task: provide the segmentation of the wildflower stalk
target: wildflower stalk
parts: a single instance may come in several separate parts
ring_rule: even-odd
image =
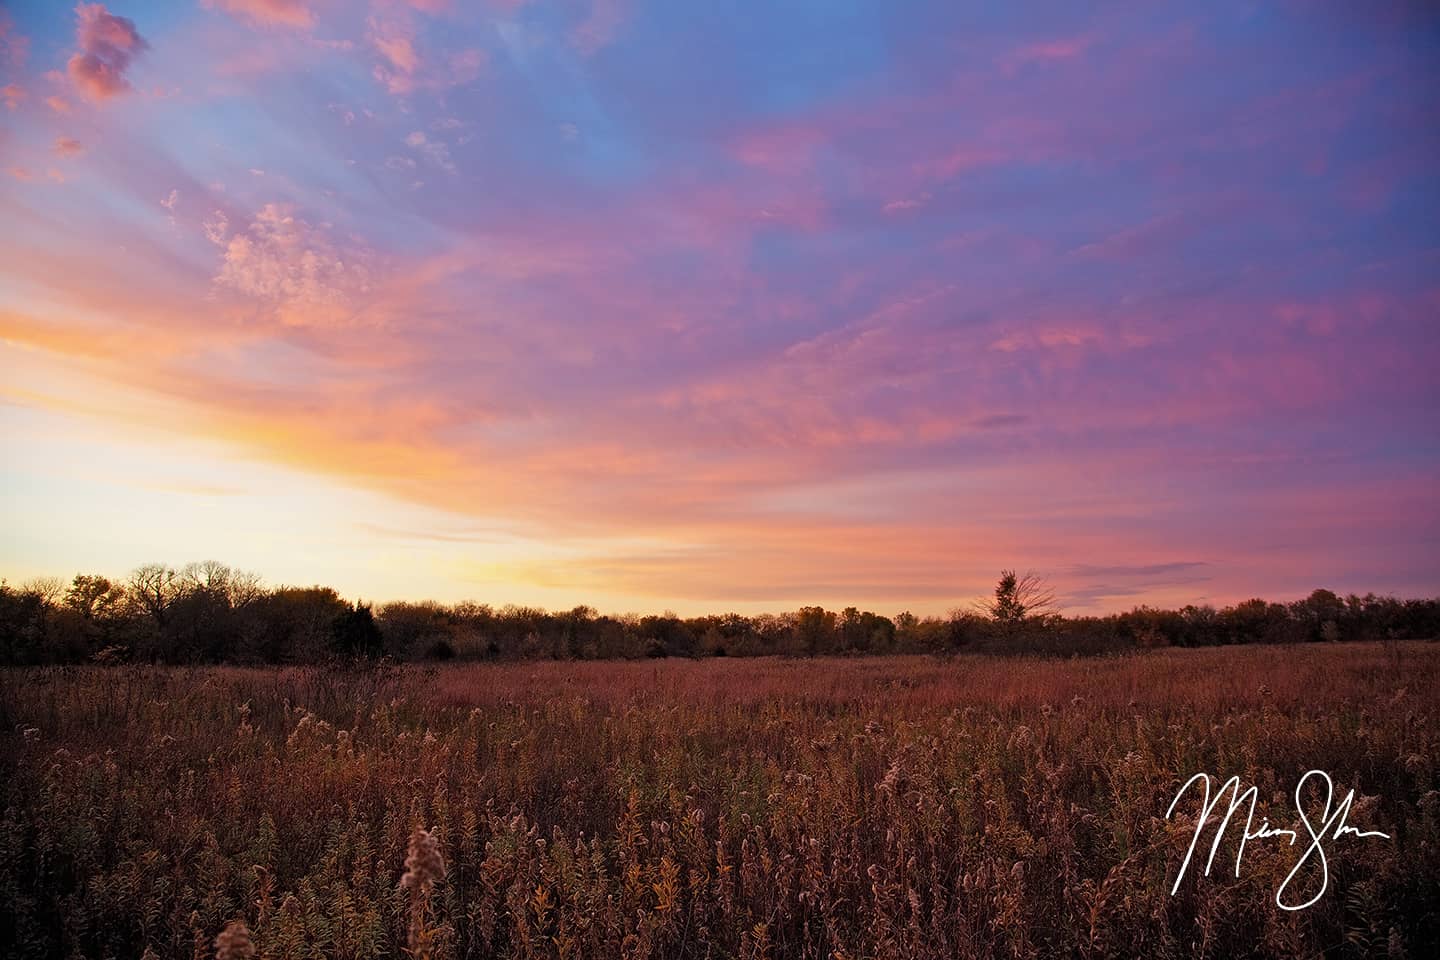
[[[416,826],[410,837],[405,865],[407,871],[402,878],[400,885],[410,891],[410,922],[407,948],[410,955],[417,960],[432,960],[440,930],[431,925],[431,899],[436,883],[444,878],[446,872],[438,841],[431,831]]]
[[[249,929],[243,920],[238,919],[230,921],[215,941],[215,960],[253,960],[256,956],[256,951]]]

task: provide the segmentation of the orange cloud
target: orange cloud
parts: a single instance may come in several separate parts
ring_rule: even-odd
[[[0,88],[0,99],[3,99],[7,108],[13,111],[27,96],[27,92],[21,87],[12,83]]]
[[[276,25],[304,29],[311,27],[315,22],[315,16],[304,0],[206,0],[206,6],[221,9],[231,14],[245,18],[258,25]]]
[[[938,352],[921,321],[926,308],[945,308],[943,292],[897,303],[845,329],[785,350],[781,367],[712,384],[713,407],[697,418],[689,409],[657,403],[653,392],[614,400],[614,410],[546,410],[538,396],[520,398],[523,413],[502,414],[434,371],[438,356],[395,349],[414,337],[375,329],[248,331],[230,326],[200,327],[177,313],[160,328],[63,327],[0,317],[0,337],[84,361],[96,375],[174,398],[174,428],[227,441],[270,460],[472,517],[504,516],[519,530],[564,548],[557,559],[471,572],[502,581],[538,584],[569,596],[617,592],[710,608],[720,603],[782,609],[809,602],[871,606],[906,601],[941,610],[987,588],[1000,561],[1074,573],[1056,578],[1078,608],[1113,606],[1171,548],[1145,518],[1185,515],[1183,478],[1216,469],[1181,453],[1096,448],[1092,456],[1011,446],[1002,458],[897,470],[872,452],[847,466],[854,443],[883,443],[899,454],[925,432],[919,414],[859,416],[843,407],[844,393],[895,378],[886,368],[918,351],[948,370],[956,357]],[[430,285],[475,272],[476,252],[463,250],[444,266],[411,269],[396,312],[421,312]],[[1019,414],[978,415],[969,398],[955,393],[956,417],[936,437],[1025,426]],[[1228,588],[1216,583],[1171,586],[1181,604]],[[319,228],[292,224],[274,229],[302,251]],[[482,345],[466,340],[479,380],[488,376]],[[1188,547],[1208,559],[1217,548],[1202,537]],[[144,324],[153,320],[139,300],[126,310]],[[724,434],[738,425],[751,432],[730,445]],[[299,364],[277,381],[274,372],[290,356]],[[1154,484],[1155,470],[1173,470],[1173,484]],[[477,331],[492,322],[479,310],[469,321]],[[307,349],[273,352],[286,339]],[[805,407],[805,396],[818,391],[822,401]],[[989,359],[958,379],[981,374]],[[1100,556],[1112,569],[1090,569]],[[1379,509],[1369,523],[1389,522]]]
[[[76,7],[78,52],[66,64],[70,77],[80,91],[93,100],[103,101],[128,91],[131,85],[125,75],[133,59],[148,47],[130,19],[113,15],[101,3],[80,4]]]
[[[73,138],[63,136],[56,139],[54,146],[54,152],[60,156],[65,157],[72,157],[77,156],[84,152],[84,145],[79,141]]]

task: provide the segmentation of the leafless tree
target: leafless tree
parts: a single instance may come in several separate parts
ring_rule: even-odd
[[[54,605],[64,593],[65,585],[61,578],[51,576],[35,577],[21,585],[21,591],[37,597],[47,606]]]
[[[181,594],[183,583],[175,570],[162,564],[149,564],[136,569],[131,575],[128,586],[131,597],[140,610],[153,619],[157,625],[164,625],[171,606]]]

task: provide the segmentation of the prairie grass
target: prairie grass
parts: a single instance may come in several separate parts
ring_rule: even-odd
[[[1440,939],[1440,794],[1436,778],[1440,645],[1410,643],[1173,649],[1102,658],[1051,660],[982,657],[478,665],[357,670],[109,667],[14,669],[0,673],[0,953],[21,958],[258,956],[262,958],[483,957],[823,958],[1436,956]],[[1330,843],[1330,891],[1311,909],[1281,912],[1273,895],[1298,853],[1280,842],[1251,841],[1237,881],[1229,843],[1208,878],[1195,865],[1174,896],[1169,893],[1195,821],[1163,817],[1180,784],[1200,771],[1259,785],[1261,812],[1274,824],[1294,824],[1293,785],[1311,767],[1358,796],[1353,822],[1394,839]]]

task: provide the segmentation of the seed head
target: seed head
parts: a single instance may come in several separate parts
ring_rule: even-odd
[[[407,870],[401,881],[402,886],[428,892],[436,882],[444,878],[446,872],[438,841],[431,832],[417,827],[410,837],[407,856],[405,863]]]
[[[251,938],[250,932],[244,921],[236,919],[230,922],[215,940],[216,960],[252,960],[256,955],[256,950]]]

